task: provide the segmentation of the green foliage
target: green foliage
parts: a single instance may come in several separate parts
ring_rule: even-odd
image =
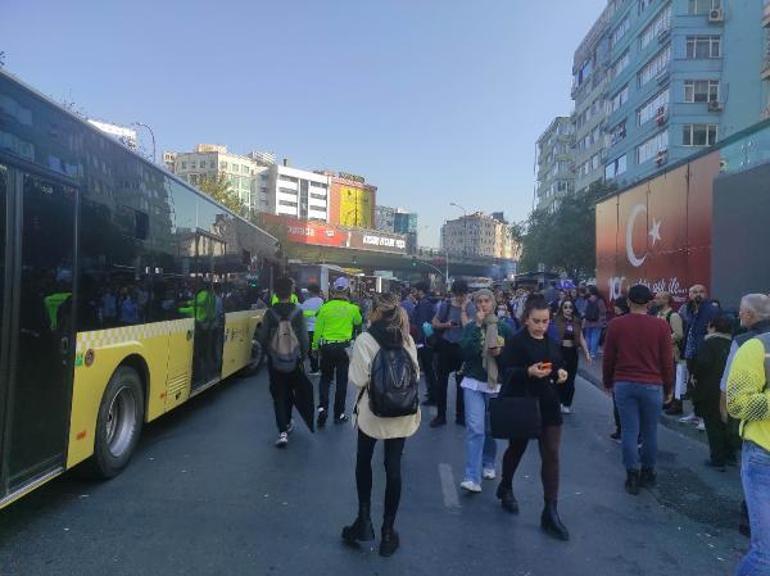
[[[232,190],[231,185],[225,173],[221,172],[216,178],[204,176],[201,177],[197,186],[199,190],[210,196],[215,200],[219,202],[232,211],[241,215],[248,209]]]
[[[526,222],[514,224],[511,230],[514,237],[521,243],[522,253],[519,269],[523,271],[537,271],[541,264],[545,266],[545,270],[565,274],[569,277],[578,281],[594,277],[596,265],[595,252],[596,239],[595,206],[597,201],[615,190],[614,186],[608,186],[602,183],[595,183],[586,192],[569,194],[563,197],[556,208],[552,210],[539,209],[532,212]]]

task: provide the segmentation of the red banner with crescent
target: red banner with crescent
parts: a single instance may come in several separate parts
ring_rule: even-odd
[[[720,153],[717,151],[669,171],[597,204],[596,211],[597,243],[597,284],[602,293],[612,300],[627,292],[629,287],[636,283],[647,284],[654,292],[669,291],[680,303],[686,299],[689,286],[698,283],[710,288],[711,225],[713,182],[720,170]]]

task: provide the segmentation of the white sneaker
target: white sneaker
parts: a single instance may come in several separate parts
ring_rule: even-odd
[[[282,432],[279,436],[275,443],[275,446],[279,448],[285,448],[288,444],[288,435],[286,432]]]
[[[473,493],[481,493],[482,489],[480,485],[470,480],[466,480],[460,483],[460,487],[468,492]]]
[[[697,425],[696,429],[700,431],[705,431],[706,429],[704,421],[701,420]]]
[[[484,479],[490,480],[494,480],[496,477],[496,472],[494,468],[485,468],[482,475]]]
[[[679,421],[681,423],[693,423],[697,422],[698,418],[694,413],[692,413],[688,415],[680,418]]]
[[[571,414],[572,412],[571,408],[567,406],[563,405],[561,405],[561,413],[564,414]]]

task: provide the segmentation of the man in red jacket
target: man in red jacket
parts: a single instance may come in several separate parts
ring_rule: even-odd
[[[605,343],[603,365],[603,381],[606,388],[614,393],[621,420],[623,460],[627,472],[626,489],[630,494],[637,495],[641,486],[654,486],[657,449],[657,429],[664,399],[668,399],[673,387],[674,377],[670,329],[665,320],[649,315],[648,308],[653,296],[649,288],[643,285],[633,285],[627,294],[631,313],[614,319],[609,323]],[[641,436],[641,472],[640,470],[640,452],[637,442]]]

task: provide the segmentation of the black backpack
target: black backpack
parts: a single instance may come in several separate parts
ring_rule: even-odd
[[[419,404],[418,385],[416,369],[408,352],[404,347],[394,348],[387,348],[381,347],[373,359],[371,370],[371,376],[367,389],[369,397],[369,406],[371,411],[375,416],[388,418],[417,414]]]

